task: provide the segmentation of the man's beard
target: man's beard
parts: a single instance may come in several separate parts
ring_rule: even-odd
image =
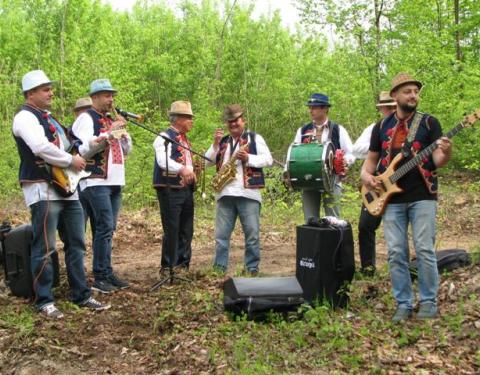
[[[403,111],[407,113],[413,113],[416,109],[417,105],[411,105],[407,103],[403,104],[401,104],[397,103],[398,107]]]

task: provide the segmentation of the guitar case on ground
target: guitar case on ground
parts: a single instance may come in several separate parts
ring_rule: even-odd
[[[33,298],[33,285],[30,261],[30,247],[33,234],[31,225],[22,225],[16,228],[12,229],[9,223],[4,222],[0,228],[0,247],[1,259],[5,274],[5,283],[10,289],[13,295],[18,297]],[[59,286],[59,266],[58,253],[54,252],[51,256],[52,263],[54,271],[54,286]]]
[[[295,277],[269,277],[267,278],[230,278],[225,281],[223,286],[224,298],[224,306],[225,310],[237,315],[245,314],[248,319],[260,320],[264,320],[271,311],[285,314],[292,311],[296,311],[304,301],[302,288]]]
[[[470,255],[466,250],[458,249],[450,249],[446,250],[436,251],[437,261],[437,266],[439,274],[441,274],[444,272],[449,272],[459,268],[467,267],[472,263]],[[418,275],[418,265],[416,257],[410,263],[409,267],[412,280],[416,279]]]

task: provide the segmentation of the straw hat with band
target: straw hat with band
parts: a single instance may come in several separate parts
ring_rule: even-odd
[[[225,109],[223,115],[223,120],[226,122],[233,121],[237,119],[242,116],[244,112],[242,108],[239,104],[231,104],[233,105],[228,105]]]
[[[379,107],[391,107],[396,106],[397,103],[396,102],[390,95],[388,91],[381,91],[376,105],[377,109]]]
[[[90,97],[82,97],[84,98],[79,98],[76,102],[74,107],[74,111],[78,111],[85,108],[90,108],[92,105],[92,101]]]
[[[413,84],[417,85],[419,89],[421,89],[423,85],[421,82],[413,78],[409,73],[403,72],[398,74],[392,79],[392,84],[390,92],[390,95],[403,85],[409,84]]]
[[[169,111],[168,110],[168,115],[183,115],[194,116],[192,111],[191,104],[189,101],[176,101],[171,104],[171,107]]]

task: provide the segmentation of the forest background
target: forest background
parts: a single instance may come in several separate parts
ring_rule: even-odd
[[[379,90],[389,90],[391,78],[400,71],[408,71],[425,83],[420,109],[438,116],[446,132],[466,114],[480,106],[479,90],[480,78],[480,3],[472,0],[356,0],[352,1],[308,0],[295,1],[301,20],[295,32],[283,27],[279,11],[256,20],[252,16],[254,2],[249,6],[232,1],[183,1],[175,12],[162,3],[140,0],[130,12],[115,11],[110,6],[94,0],[0,0],[0,181],[0,193],[3,198],[22,195],[17,183],[18,158],[11,132],[11,121],[23,101],[20,85],[22,75],[33,69],[43,69],[56,83],[53,112],[67,125],[73,122],[72,108],[76,99],[87,94],[90,81],[102,77],[109,78],[118,90],[117,105],[130,111],[145,114],[146,124],[157,132],[167,126],[167,110],[173,100],[191,100],[196,117],[190,138],[195,148],[204,151],[211,142],[214,130],[221,125],[221,111],[226,104],[237,102],[244,106],[249,128],[264,135],[275,158],[282,162],[296,129],[309,118],[304,102],[313,91],[329,94],[332,102],[331,118],[345,126],[354,140],[366,126],[377,119],[375,101]],[[151,178],[153,162],[153,134],[132,126],[135,151],[130,157],[127,171],[126,200],[140,206],[156,204]],[[480,165],[479,132],[463,132],[455,142],[455,153],[450,168],[477,171]],[[328,42],[323,29],[335,30],[335,42]]]

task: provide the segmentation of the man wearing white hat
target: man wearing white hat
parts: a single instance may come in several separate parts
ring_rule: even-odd
[[[193,192],[196,181],[193,165],[192,153],[179,145],[191,148],[186,135],[191,129],[193,125],[193,114],[190,102],[186,101],[176,101],[171,104],[169,112],[170,127],[165,131],[161,133],[164,137],[174,140],[177,144],[167,141],[167,156],[165,152],[166,140],[158,135],[153,144],[155,151],[155,159],[153,179],[153,185],[156,190],[159,203],[163,229],[164,233],[162,243],[161,270],[172,267],[181,267],[188,270],[192,253],[191,244],[193,236],[193,225],[194,209]],[[168,164],[168,176],[167,173],[167,162]]]
[[[108,79],[98,79],[91,82],[89,95],[92,101],[92,107],[78,117],[72,126],[72,130],[75,136],[82,141],[79,151],[81,155],[91,153],[91,149],[103,144],[105,146],[92,156],[85,170],[92,172],[90,176],[80,182],[82,200],[87,206],[91,221],[93,241],[93,268],[94,282],[91,289],[104,293],[110,293],[129,287],[129,283],[121,279],[114,273],[112,266],[112,240],[116,225],[122,197],[122,189],[125,184],[125,156],[131,151],[132,145],[131,137],[126,133],[119,139],[112,139],[109,135],[116,129],[125,128],[126,122],[124,118],[118,115],[114,121],[110,115],[114,107],[114,97],[117,91],[113,87]]]
[[[83,258],[85,252],[83,211],[76,193],[68,197],[61,196],[52,186],[52,179],[49,173],[50,165],[81,171],[85,168],[85,161],[82,157],[65,152],[71,145],[66,129],[49,113],[53,96],[52,83],[43,71],[37,70],[25,74],[22,80],[22,87],[25,99],[25,103],[13,120],[13,133],[21,161],[19,173],[19,178],[27,206],[30,208],[33,234],[31,249],[31,268],[35,298],[34,302],[38,310],[49,318],[60,318],[64,315],[55,307],[52,290],[53,272],[51,254],[55,252],[56,238],[55,234],[58,226],[64,246],[66,266],[72,301],[80,306],[98,310],[108,309],[110,306],[102,304],[91,297],[91,292],[87,285],[84,269]]]
[[[376,267],[376,232],[381,222],[381,217],[376,217],[370,214],[363,204],[362,207],[358,227],[359,251],[361,263],[361,272],[367,276],[371,276],[375,273]],[[364,130],[353,146],[353,154],[358,159],[365,159],[368,153],[372,131],[376,123],[375,121]],[[385,118],[396,110],[396,103],[390,95],[388,91],[382,91],[379,96],[376,106],[378,110]]]

